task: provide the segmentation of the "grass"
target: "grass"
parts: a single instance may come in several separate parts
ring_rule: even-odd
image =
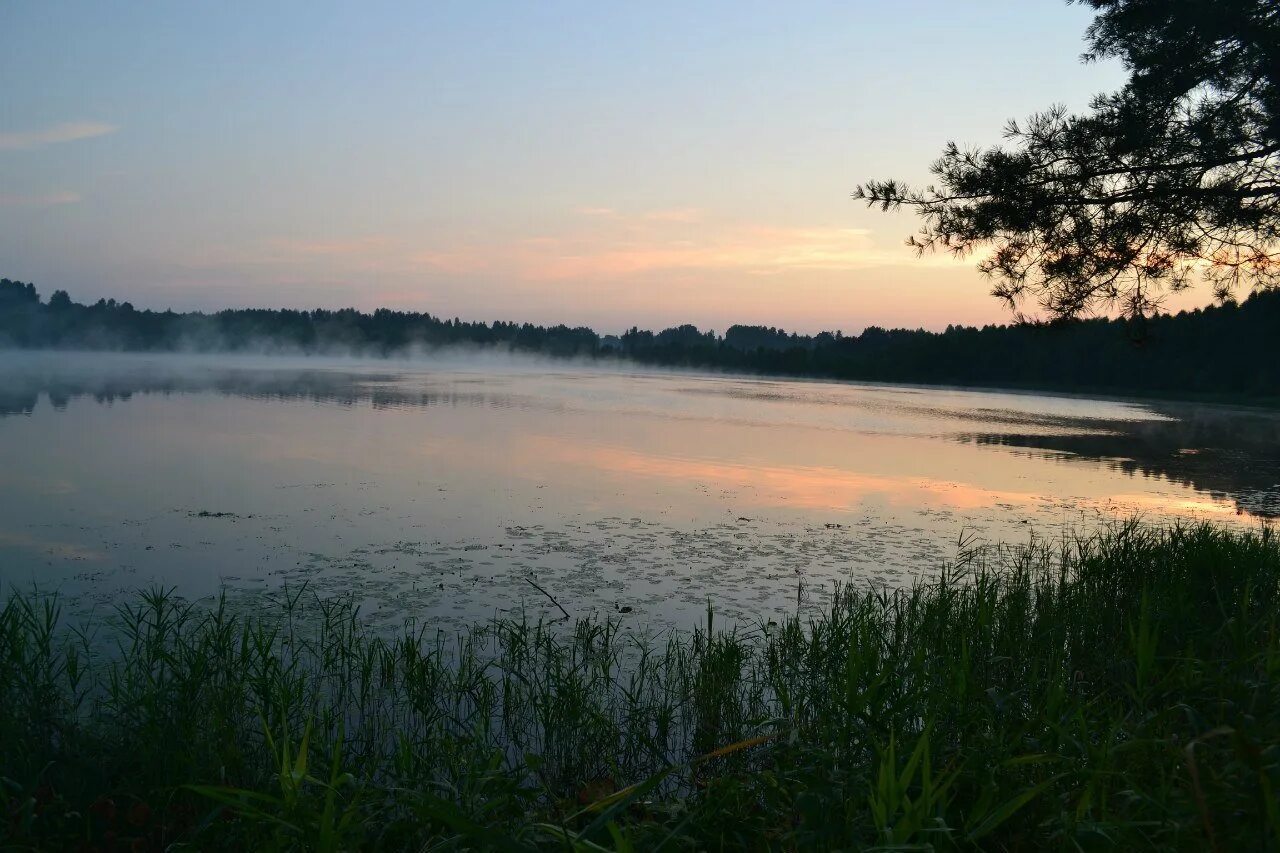
[[[0,613],[0,841],[25,849],[601,850],[824,849],[931,850],[1280,850],[1280,544],[1270,531],[1234,532],[1208,526],[1156,530],[1133,523],[1061,545],[969,554],[934,580],[903,591],[843,589],[820,618],[723,631],[709,610],[706,628],[645,642],[608,621],[558,625],[501,621],[454,636],[381,636],[364,628],[350,604],[287,594],[276,613],[241,618],[160,592],[144,593],[95,631],[63,626],[56,599],[14,594]]]

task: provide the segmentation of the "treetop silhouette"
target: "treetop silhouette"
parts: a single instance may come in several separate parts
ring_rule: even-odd
[[[163,352],[245,352],[384,357],[448,347],[509,351],[555,357],[629,359],[638,363],[839,379],[1042,388],[1170,395],[1203,395],[1280,402],[1280,360],[1275,358],[1280,326],[1280,289],[1255,294],[1243,302],[1145,318],[1137,341],[1130,320],[1101,317],[1055,327],[1025,324],[947,327],[944,332],[868,327],[858,334],[827,331],[811,336],[768,326],[733,325],[721,335],[688,324],[654,331],[633,328],[619,336],[601,336],[592,329],[496,321],[492,323],[444,320],[427,313],[393,311],[229,309],[210,314],[158,312],[106,298],[90,305],[76,303],[60,290],[44,303],[32,285],[0,278],[0,357],[5,347]]]
[[[886,210],[909,207],[923,218],[922,230],[907,242],[921,251],[943,250],[962,257],[985,250],[977,267],[994,280],[993,292],[1019,315],[1029,301],[1051,319],[1067,319],[1113,309],[1131,317],[1145,316],[1158,307],[1164,295],[1206,280],[1221,301],[1244,289],[1262,290],[1280,286],[1280,4],[1272,0],[1067,0],[1091,5],[1099,13],[1087,32],[1086,61],[1117,57],[1130,73],[1121,91],[1097,96],[1086,114],[1075,115],[1059,105],[1005,128],[1006,145],[967,151],[950,142],[931,169],[939,183],[917,189],[895,180],[872,180],[854,190],[854,197]]]

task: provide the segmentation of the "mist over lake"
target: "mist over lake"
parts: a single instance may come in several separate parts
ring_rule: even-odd
[[[127,591],[161,585],[193,600],[224,590],[243,605],[287,584],[327,595],[354,595],[366,617],[380,624],[454,628],[501,615],[562,616],[553,599],[575,617],[617,615],[627,626],[685,626],[705,621],[708,603],[727,621],[750,624],[824,605],[836,583],[905,585],[975,544],[1050,539],[1136,515],[1153,522],[1205,519],[1253,527],[1280,513],[1280,415],[1262,410],[1169,402],[1137,402],[909,386],[841,384],[459,355],[399,361],[7,352],[0,366],[0,442],[7,449],[0,475],[0,584],[63,592],[76,613],[100,612]]]

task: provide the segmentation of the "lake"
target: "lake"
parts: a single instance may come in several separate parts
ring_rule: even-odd
[[[964,545],[1052,539],[1137,515],[1147,521],[1202,520],[1257,526],[1280,513],[1280,414],[1261,410],[1167,402],[1110,401],[1038,394],[770,379],[459,355],[400,361],[8,352],[0,356],[0,585],[62,592],[74,614],[101,613],[130,590],[161,585],[195,600],[223,591],[244,607],[284,587],[357,598],[370,621],[446,628],[522,611],[534,618],[575,616],[612,614],[634,626],[664,627],[704,621],[709,600],[718,619],[747,623],[820,605],[836,583],[906,584],[934,573]]]

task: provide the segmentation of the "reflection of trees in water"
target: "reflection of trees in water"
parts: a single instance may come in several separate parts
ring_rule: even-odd
[[[1239,510],[1263,517],[1280,517],[1280,414],[1218,407],[1156,403],[1147,406],[1168,420],[1128,420],[988,410],[967,410],[908,407],[922,416],[971,419],[988,427],[959,435],[960,440],[980,445],[1019,448],[1083,463],[1098,464],[1136,476],[1155,477],[1234,502]],[[399,375],[335,370],[198,368],[179,371],[158,369],[95,374],[57,369],[7,371],[0,374],[0,416],[32,414],[44,394],[53,408],[60,410],[79,397],[105,404],[129,400],[135,395],[209,393],[269,400],[321,402],[349,406],[364,403],[380,408],[470,405],[500,408],[530,408],[532,400],[500,392],[459,390],[453,384],[435,389],[402,385]]]
[[[148,373],[88,375],[60,374],[56,372],[24,372],[0,375],[0,417],[31,414],[39,404],[42,393],[55,410],[65,409],[73,399],[88,398],[102,405],[128,401],[135,395],[157,395],[211,393],[267,400],[322,402],[341,405],[369,403],[375,408],[420,407],[439,405],[474,405],[498,407],[520,407],[524,401],[504,393],[397,387],[398,376],[323,370],[226,370],[198,370],[182,373]]]
[[[966,433],[960,439],[977,444],[1018,448],[1062,454],[1065,459],[1098,464],[1133,475],[1156,477],[1223,499],[1234,500],[1237,510],[1264,517],[1280,517],[1280,413],[1252,412],[1225,408],[1155,403],[1149,408],[1172,419],[1135,421],[1061,418],[1060,427],[1088,428],[1089,432],[1038,434],[1010,432]]]

